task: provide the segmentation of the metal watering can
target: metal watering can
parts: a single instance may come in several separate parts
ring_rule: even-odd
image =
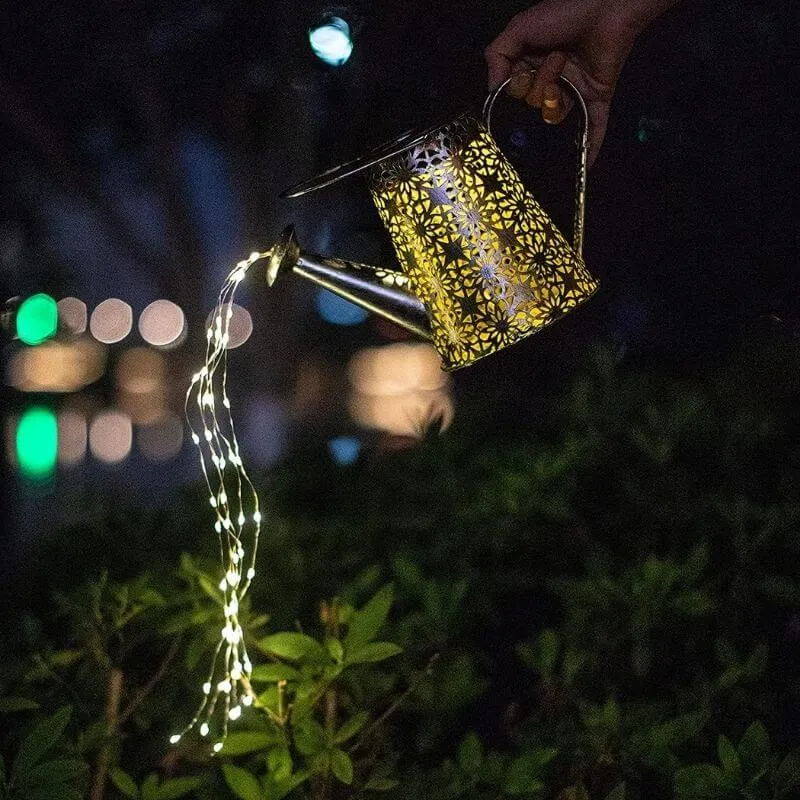
[[[583,117],[579,140],[576,196],[572,246],[562,236],[499,149],[491,133],[491,117],[495,100],[510,78],[487,97],[481,121],[466,113],[444,125],[403,135],[359,158],[331,169],[282,193],[282,197],[299,197],[359,172],[368,172],[371,195],[392,240],[402,272],[302,253],[290,227],[273,249],[266,275],[270,286],[280,275],[291,271],[432,341],[447,372],[466,366],[537,331],[587,300],[599,287],[582,262],[588,143],[588,116],[584,100],[573,84],[562,76],[561,80],[575,96]]]

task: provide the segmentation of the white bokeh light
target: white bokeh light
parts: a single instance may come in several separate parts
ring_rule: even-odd
[[[129,455],[132,445],[132,426],[130,418],[126,414],[114,410],[99,412],[92,421],[89,432],[89,443],[91,451],[94,457],[106,463],[113,464],[121,462]]]
[[[174,347],[182,341],[185,334],[186,322],[184,312],[177,304],[165,299],[159,299],[148,305],[142,312],[138,321],[138,328],[142,337],[147,343],[156,347]]]
[[[112,344],[122,341],[131,331],[133,323],[133,313],[130,305],[118,298],[109,298],[98,305],[92,312],[89,325],[92,335],[100,342],[107,344]]]

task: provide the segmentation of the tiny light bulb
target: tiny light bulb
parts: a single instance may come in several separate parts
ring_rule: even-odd
[[[203,693],[207,695],[210,694],[211,690],[211,683],[209,682],[205,682],[202,687],[202,689]]]
[[[169,740],[172,745],[176,744],[180,741],[181,737],[181,735],[179,734],[175,734],[171,736]]]
[[[241,707],[237,705],[231,708],[228,715],[231,720],[237,720],[241,715],[242,711]]]
[[[255,523],[260,523],[262,518],[260,511],[256,511],[253,515],[253,519]]]
[[[238,517],[237,521],[239,525],[244,525],[246,520],[245,516],[243,512],[240,512],[238,516]]]
[[[240,580],[240,576],[238,572],[231,570],[229,570],[226,575],[226,579],[228,584],[232,587],[236,586]]]
[[[217,753],[221,750],[223,746],[223,742],[218,742],[214,744],[213,749],[214,752]]]
[[[200,728],[200,734],[204,737],[208,735],[209,731],[209,727],[207,723],[203,723]]]
[[[226,693],[230,692],[232,687],[230,681],[227,679],[225,679],[219,683],[217,687],[220,692]]]
[[[214,497],[210,497],[209,500],[210,505],[213,507],[217,507],[217,499]]]
[[[251,567],[247,570],[247,574],[246,575],[248,580],[252,580],[255,576],[255,569]]]
[[[241,702],[245,706],[251,706],[253,702],[253,697],[249,694],[245,694],[242,698]]]
[[[196,434],[198,433],[192,433],[192,437],[191,437],[194,444],[197,445],[200,443],[200,437]]]
[[[205,429],[204,433],[205,437],[205,439],[209,442],[213,439],[211,430]]]

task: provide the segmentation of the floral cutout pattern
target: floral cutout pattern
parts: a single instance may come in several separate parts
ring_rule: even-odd
[[[596,291],[598,283],[523,184],[486,129],[474,119],[466,115],[432,133],[426,140],[372,167],[371,188],[378,211],[391,236],[410,291],[423,300],[430,316],[434,342],[446,370],[458,369],[530,335],[582,303]]]

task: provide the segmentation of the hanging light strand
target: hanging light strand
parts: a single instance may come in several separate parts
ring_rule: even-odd
[[[230,326],[236,292],[253,263],[267,257],[271,254],[254,252],[246,260],[240,261],[225,279],[206,331],[206,350],[204,364],[193,376],[185,400],[185,413],[193,443],[198,447],[201,468],[208,491],[209,502],[214,514],[214,529],[218,538],[223,576],[219,586],[222,596],[224,623],[207,678],[202,687],[203,698],[194,717],[182,731],[171,736],[169,741],[174,744],[198,724],[201,736],[208,736],[216,713],[221,706],[220,736],[213,746],[213,752],[219,752],[227,735],[229,721],[238,719],[244,707],[253,703],[249,680],[252,669],[238,615],[240,604],[247,593],[255,575],[255,564],[262,519],[258,496],[243,463],[233,421],[227,383],[228,346],[230,341]]]

